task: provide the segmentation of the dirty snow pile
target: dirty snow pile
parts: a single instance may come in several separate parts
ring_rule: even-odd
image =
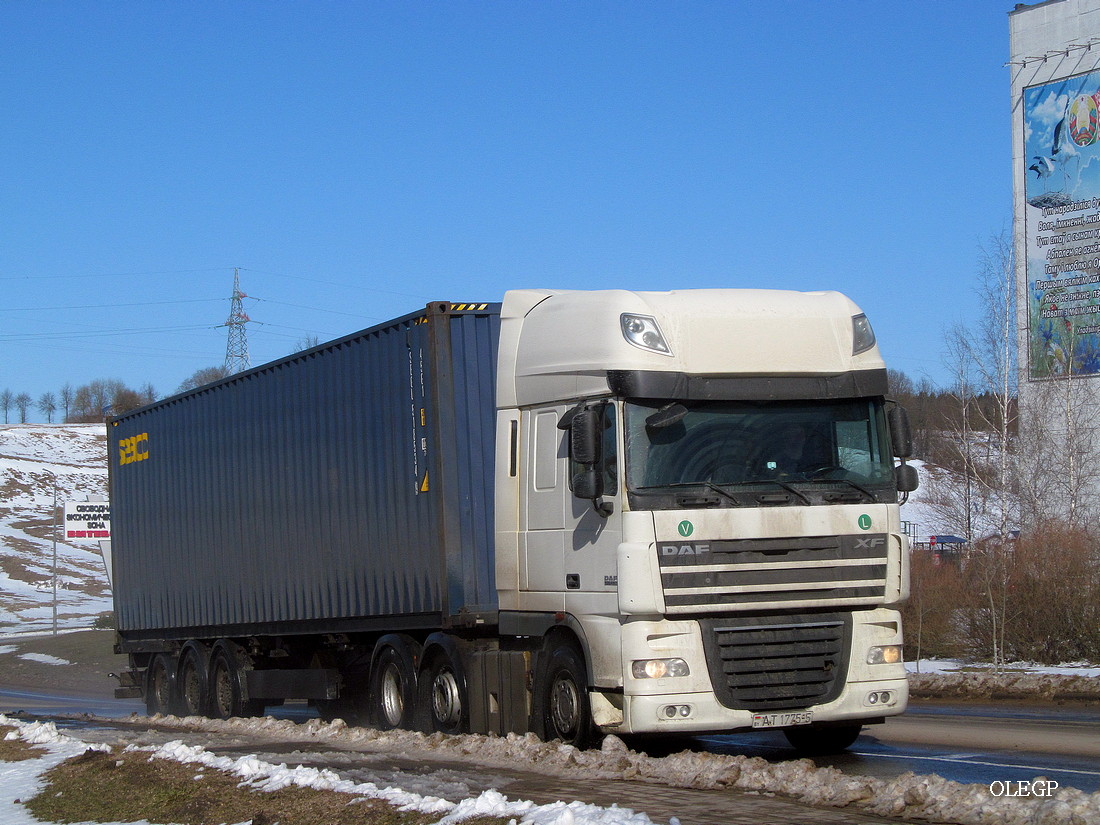
[[[476,816],[499,816],[530,825],[655,825],[647,815],[615,806],[605,808],[574,801],[540,805],[527,801],[510,801],[496,790],[488,790],[474,798],[455,803],[436,797],[418,795],[390,787],[381,788],[372,783],[358,783],[342,779],[332,771],[272,764],[251,756],[234,759],[213,754],[200,747],[173,741],[157,747],[127,747],[127,751],[150,752],[150,758],[172,759],[185,764],[196,764],[234,774],[242,778],[242,784],[259,791],[276,791],[293,785],[385,800],[399,809],[439,815],[438,825],[448,825]],[[111,752],[110,745],[85,743],[58,732],[53,723],[28,723],[0,714],[0,724],[16,727],[6,738],[17,738],[48,749],[48,756],[16,763],[0,762],[0,819],[7,825],[42,825],[15,800],[30,798],[37,792],[42,774],[66,759],[80,755],[89,749]]]
[[[16,801],[34,796],[40,784],[40,776],[65,760],[81,755],[90,749],[110,752],[110,747],[105,745],[89,744],[59,733],[53,723],[30,723],[15,721],[0,714],[0,723],[17,727],[17,731],[7,733],[6,739],[18,738],[32,745],[38,745],[46,748],[46,753],[39,758],[15,762],[0,761],[0,820],[6,825],[43,825],[40,821],[32,816],[27,809]]]
[[[918,673],[916,663],[907,663],[911,696],[926,697],[982,699],[1041,699],[1054,701],[1066,699],[1100,701],[1100,667],[1086,663],[1076,663],[1053,667],[1016,663],[998,668],[985,664],[969,664],[951,660],[921,660]]]
[[[36,627],[43,630],[52,623],[53,585],[53,542],[55,535],[54,502],[82,501],[107,497],[106,425],[35,425],[0,425],[0,631],[16,627],[23,631]],[[58,541],[58,626],[87,628],[99,613],[113,609],[101,554],[96,543]]]
[[[456,736],[350,727],[338,719],[330,724],[317,719],[301,724],[271,718],[221,721],[195,717],[156,716],[150,718],[159,726],[191,731],[266,733],[283,741],[323,743],[367,753],[380,752],[414,760],[472,762],[490,768],[505,769],[528,764],[543,775],[582,778],[626,779],[657,784],[704,789],[726,789],[755,794],[780,794],[813,806],[851,807],[875,815],[971,825],[1035,825],[1084,825],[1100,822],[1100,793],[1089,794],[1073,788],[1061,788],[1051,798],[994,796],[987,785],[958,783],[935,776],[921,776],[908,773],[890,780],[846,775],[833,768],[819,768],[808,758],[774,764],[757,757],[684,752],[661,758],[635,753],[616,736],[607,736],[601,750],[581,751],[569,745],[542,742],[532,734],[497,736],[470,735]],[[577,811],[576,822],[645,823],[649,819],[623,809],[602,809],[601,819],[583,819]],[[524,822],[556,822],[537,818],[532,807],[530,813],[511,809],[502,815],[521,817]],[[467,804],[490,804],[494,790]],[[451,812],[448,822],[459,815],[458,807]]]

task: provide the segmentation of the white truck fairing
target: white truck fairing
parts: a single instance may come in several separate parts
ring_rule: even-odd
[[[497,406],[502,409],[607,392],[607,370],[651,370],[701,375],[730,374],[742,376],[827,375],[886,368],[876,345],[855,356],[852,351],[852,318],[863,314],[857,305],[839,292],[801,292],[777,290],[703,290],[661,292],[524,290],[507,293],[503,302]],[[620,323],[624,312],[655,318],[668,344],[669,354],[641,349],[625,340]]]

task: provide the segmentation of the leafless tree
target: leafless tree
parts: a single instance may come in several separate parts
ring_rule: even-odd
[[[178,386],[176,393],[182,393],[206,384],[228,377],[232,372],[224,366],[220,365],[218,366],[210,367],[199,369]]]
[[[71,406],[73,399],[73,389],[69,383],[65,383],[62,387],[59,393],[59,400],[61,408],[63,421],[67,421],[69,417]]]
[[[41,395],[36,405],[40,411],[47,417],[47,423],[52,423],[52,417],[57,408],[55,396],[52,392],[46,392]]]
[[[983,510],[983,522],[1004,539],[1019,519],[1011,493],[1015,485],[1013,452],[1018,390],[1016,348],[1015,267],[1011,236],[1003,232],[991,237],[980,253],[976,291],[981,302],[981,314],[974,325],[955,324],[947,335],[948,363],[953,370],[959,407],[955,430],[963,460],[967,494],[965,502],[966,539],[975,540],[975,509]]]
[[[292,354],[310,349],[317,346],[321,343],[319,337],[315,333],[296,340]]]
[[[27,418],[28,412],[33,403],[31,396],[26,393],[21,393],[14,398],[14,404],[20,415],[20,423],[27,423]]]
[[[1016,481],[1012,437],[1016,429],[1017,363],[1015,264],[1011,236],[1006,231],[991,237],[980,253],[976,291],[982,306],[980,316],[973,325],[955,324],[947,334],[948,363],[953,373],[958,414],[951,425],[961,460],[963,485],[953,500],[940,500],[941,516],[952,514],[972,553],[988,555],[974,569],[981,572],[979,586],[984,604],[979,614],[989,625],[990,654],[995,665],[1003,664],[1005,655],[1004,635],[1009,605],[1009,580],[1003,556],[1009,545],[1008,538],[1019,518],[1015,495]]]
[[[143,405],[142,395],[116,379],[98,379],[77,388],[73,395],[71,412],[66,420],[73,423],[85,423],[102,422],[107,415],[118,414]]]

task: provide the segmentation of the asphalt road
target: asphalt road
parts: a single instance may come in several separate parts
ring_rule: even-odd
[[[920,774],[936,774],[958,782],[987,785],[995,781],[1024,781],[1041,776],[1089,792],[1100,791],[1100,707],[952,704],[916,700],[903,716],[890,718],[885,724],[867,727],[846,754],[813,759],[819,766],[833,766],[847,773],[888,779],[909,771]],[[750,755],[775,760],[794,757],[781,734],[771,732],[736,736],[700,737],[700,747],[711,752]]]

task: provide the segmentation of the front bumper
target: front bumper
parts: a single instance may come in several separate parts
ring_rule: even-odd
[[[903,664],[866,664],[869,647],[902,643],[899,615],[893,610],[877,609],[853,612],[846,673],[828,701],[803,707],[735,708],[724,705],[715,692],[708,671],[700,623],[693,621],[630,622],[623,626],[624,691],[621,697],[621,721],[600,726],[605,732],[628,733],[692,733],[745,730],[753,727],[754,713],[796,710],[811,712],[814,723],[876,722],[904,711],[908,701],[908,685]],[[688,662],[691,676],[650,680],[631,677],[631,660],[664,655],[677,656]]]

